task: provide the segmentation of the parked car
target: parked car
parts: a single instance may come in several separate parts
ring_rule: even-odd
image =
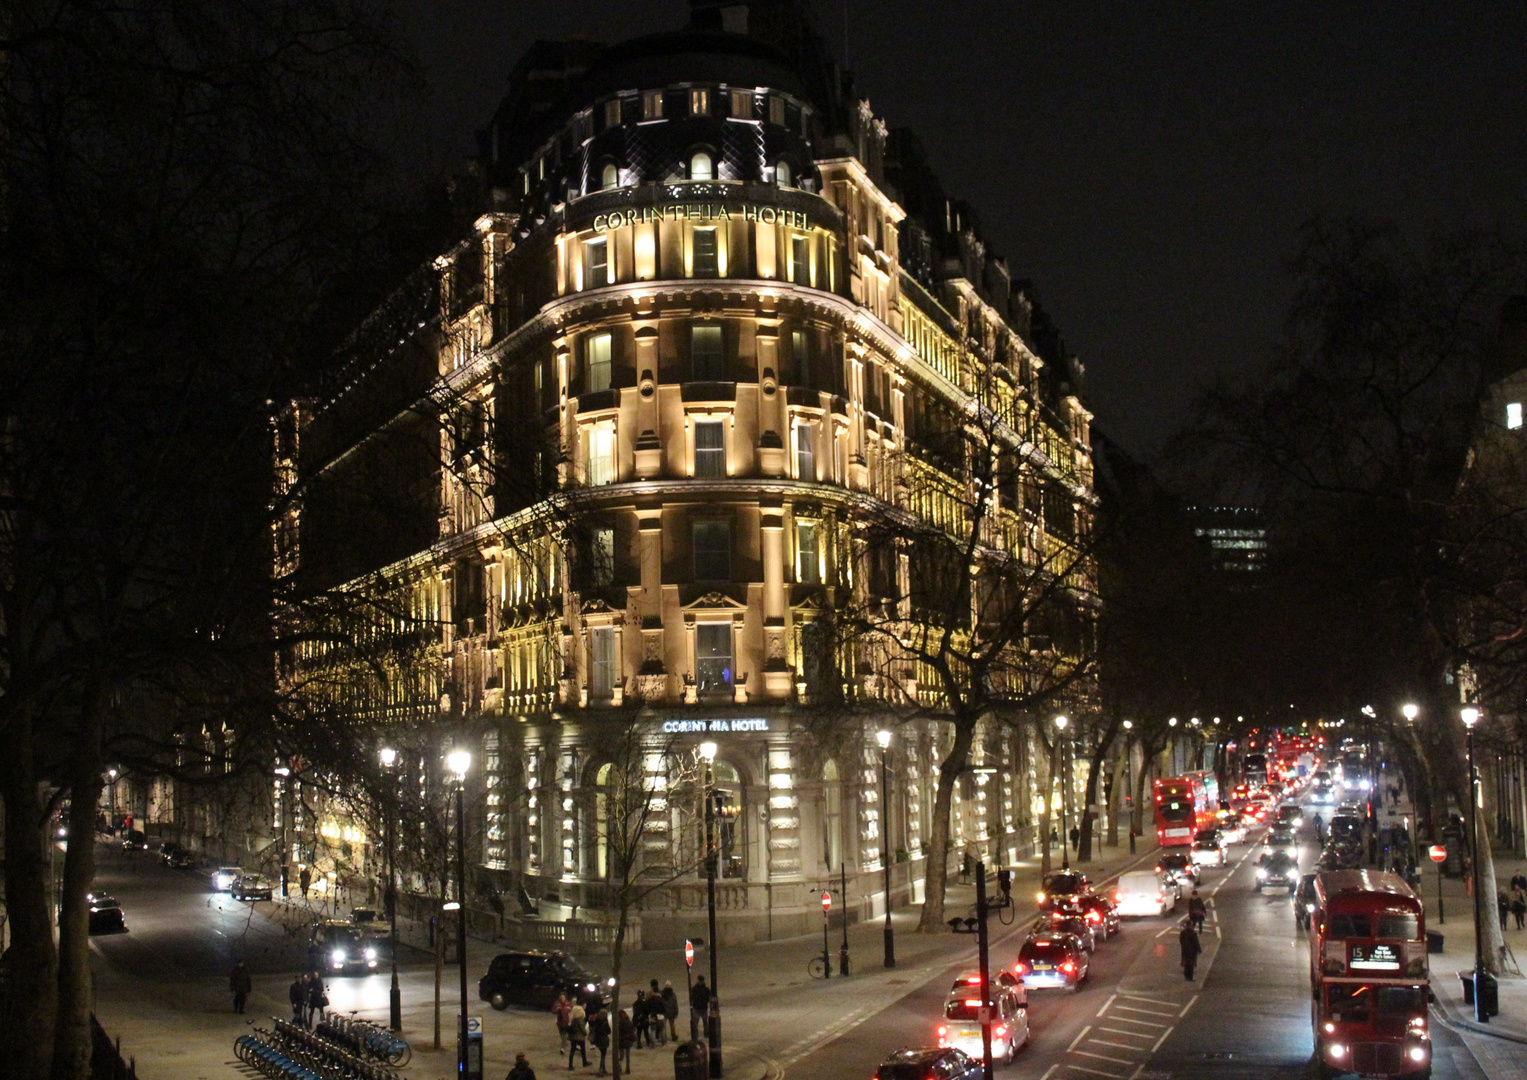
[[[361,930],[347,921],[329,920],[316,924],[311,934],[308,949],[308,962],[312,970],[343,974],[365,974],[376,970],[384,957],[387,944],[370,938]]]
[[[876,1070],[873,1080],[972,1080],[980,1080],[984,1075],[984,1065],[956,1047],[928,1047],[924,1048],[902,1048],[889,1055]]]
[[[1089,974],[1089,962],[1087,953],[1080,941],[1068,934],[1034,932],[1029,935],[1021,947],[1013,971],[1023,982],[1025,988],[1060,987],[1078,990]]]
[[[1163,916],[1174,910],[1181,893],[1180,886],[1175,882],[1168,882],[1163,875],[1150,871],[1134,871],[1120,875],[1115,893],[1115,910],[1117,915],[1134,917]]]
[[[166,865],[172,868],[188,868],[194,865],[195,857],[190,851],[178,845],[171,844],[161,852],[161,861]]]
[[[602,1003],[609,988],[614,986],[614,979],[600,980],[569,955],[559,952],[519,951],[498,954],[479,983],[479,996],[499,1011],[513,1004],[548,1010],[563,992],[585,1007],[594,1002]]]
[[[229,889],[232,899],[254,901],[263,900],[268,901],[272,899],[273,889],[269,880],[259,873],[249,874],[242,874]]]
[[[124,834],[122,841],[123,850],[134,851],[145,851],[148,847],[147,837],[141,830],[129,829]]]
[[[217,868],[211,875],[212,890],[217,892],[230,891],[235,883],[244,872],[241,868],[234,866],[223,866]]]
[[[124,915],[117,900],[106,894],[92,893],[86,895],[89,907],[88,920],[88,934],[125,932],[126,928]]]
[[[991,1028],[993,1061],[1013,1062],[1019,1048],[1027,1044],[1029,1037],[1026,990],[1018,979],[1006,971],[991,979]],[[980,1022],[980,976],[978,972],[967,972],[955,981],[946,999],[943,1020],[936,1029],[940,1047],[955,1047],[978,1059],[983,1055],[982,1028]]]

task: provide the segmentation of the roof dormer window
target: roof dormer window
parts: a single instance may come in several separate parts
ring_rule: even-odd
[[[661,91],[647,91],[642,94],[642,115],[644,120],[650,120],[661,119],[663,115],[663,96]]]
[[[689,93],[690,114],[694,116],[706,116],[710,114],[709,91],[705,89],[693,89]]]

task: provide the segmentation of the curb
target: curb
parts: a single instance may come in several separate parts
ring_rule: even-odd
[[[1520,1035],[1479,1023],[1453,1014],[1451,1004],[1444,1005],[1439,998],[1432,1011],[1443,1025],[1456,1032],[1467,1031],[1527,1046],[1527,1036]]]

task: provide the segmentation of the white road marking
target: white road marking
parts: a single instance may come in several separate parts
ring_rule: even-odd
[[[1085,1051],[1077,1050],[1072,1052],[1078,1055],[1119,1064],[1127,1065],[1134,1064],[1133,1059],[1126,1059]]]
[[[1128,1050],[1136,1050],[1137,1048],[1129,1044],[1122,1044],[1101,1039],[1095,1036],[1089,1040],[1089,1045],[1101,1045]]]
[[[1134,1000],[1145,1001],[1165,1006],[1169,1008],[1176,1008],[1176,1002],[1170,1001],[1164,1001],[1141,994],[1125,991],[1120,991],[1117,996],[1122,996]]]
[[[1073,1040],[1068,1048],[1068,1052],[1073,1051],[1078,1044],[1091,1030],[1091,1025],[1087,1025]]]
[[[1143,1039],[1149,1039],[1153,1036],[1148,1033],[1140,1033],[1098,1025],[1098,1031],[1107,1031],[1112,1033],[1134,1038]]]
[[[1158,1010],[1144,1009],[1132,1006],[1122,1005],[1116,1005],[1116,1010],[1142,1013],[1142,1014],[1166,1017],[1174,1017],[1178,1015],[1175,1011],[1171,1012],[1163,1012]]]
[[[1040,1080],[1046,1080],[1060,1067],[1060,1063],[1054,1063],[1041,1075]]]
[[[1168,1028],[1157,1041],[1151,1049],[1150,1054],[1153,1055],[1158,1051],[1168,1036],[1175,1030],[1175,1026]]]
[[[1126,1022],[1135,1023],[1142,1026],[1157,1028],[1168,1026],[1160,1023],[1143,1021],[1138,1020],[1128,1017],[1123,1017],[1115,1015],[1110,1015],[1109,1019],[1118,1022]],[[1162,1014],[1153,1014],[1157,1016]]]
[[[1182,1009],[1178,1016],[1181,1018],[1186,1016],[1188,1012],[1193,1006],[1199,998],[1200,995],[1195,994]]]
[[[1113,1080],[1124,1080],[1124,1074],[1118,1074],[1088,1067],[1067,1063],[1064,1067],[1074,1070],[1095,1075],[1113,1078]]]
[[[1107,1000],[1099,1010],[1096,1016],[1102,1016],[1111,1004],[1116,1000],[1119,995],[1118,993],[1113,993]]]

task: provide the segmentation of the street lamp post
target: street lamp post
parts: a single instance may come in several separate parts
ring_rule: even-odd
[[[447,755],[447,765],[456,780],[457,854],[457,939],[459,975],[460,1013],[458,1023],[458,1076],[465,1078],[467,1074],[468,989],[466,948],[465,865],[465,834],[464,797],[465,779],[471,763],[471,754],[464,750],[456,750]]]
[[[889,777],[888,760],[888,750],[892,736],[889,730],[879,730],[876,737],[881,749],[881,787],[882,859],[884,875],[885,908],[884,925],[884,967],[892,968],[896,967],[891,916],[891,902],[890,823],[888,781]]]
[[[713,1078],[722,1077],[721,1030],[718,983],[717,931],[715,889],[718,853],[714,835],[714,762],[718,748],[716,742],[706,741],[700,744],[699,753],[704,763],[705,829],[708,924],[710,937],[709,947],[710,989],[711,993],[707,1015],[707,1034],[709,1075]]]
[[[401,1030],[401,999],[397,965],[397,939],[396,878],[395,862],[396,854],[396,785],[394,780],[392,793],[387,801],[387,819],[385,824],[386,844],[387,881],[383,899],[383,905],[389,924],[391,980],[389,995],[389,1029],[396,1032]],[[390,747],[382,747],[379,752],[381,762],[391,779],[391,771],[397,759],[397,751]]]
[[[280,791],[278,796],[280,800],[281,840],[281,865],[280,876],[281,893],[284,899],[289,896],[289,867],[290,863],[288,845],[288,809],[289,805],[288,794],[290,783],[290,770],[284,766],[275,768],[274,773],[279,779]]]
[[[1060,837],[1062,845],[1062,871],[1069,870],[1069,860],[1070,846],[1067,813],[1068,794],[1067,789],[1067,767],[1066,752],[1063,748],[1060,764],[1061,798],[1061,824]],[[1063,715],[1055,717],[1054,722],[1058,731],[1057,739],[1063,738],[1069,719]]]
[[[1131,854],[1136,853],[1136,834],[1135,811],[1133,800],[1132,771],[1132,738],[1129,734],[1133,726],[1132,720],[1126,718],[1122,723],[1126,732],[1125,751],[1125,788],[1124,799],[1127,812],[1129,849]]]
[[[1473,858],[1472,902],[1475,937],[1475,960],[1473,977],[1476,1020],[1482,1023],[1488,1023],[1489,1013],[1483,992],[1488,977],[1483,960],[1484,953],[1481,908],[1481,873],[1476,814],[1476,782],[1473,731],[1480,717],[1480,711],[1477,707],[1467,706],[1461,710],[1461,717],[1466,729],[1468,771],[1469,843]]]

